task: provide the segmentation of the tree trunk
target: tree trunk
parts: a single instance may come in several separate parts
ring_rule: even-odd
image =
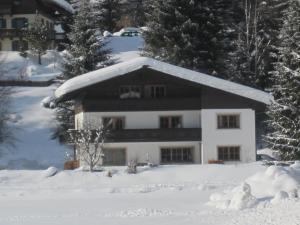
[[[42,62],[41,57],[41,53],[38,53],[38,64],[41,65],[42,65],[42,63],[41,60]]]

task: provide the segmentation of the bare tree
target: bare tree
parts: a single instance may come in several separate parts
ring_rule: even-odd
[[[92,126],[88,125],[83,129],[75,130],[69,130],[70,138],[72,143],[74,143],[77,153],[80,159],[84,161],[89,167],[90,172],[94,171],[95,167],[95,166],[99,164],[101,159],[104,157],[103,148],[103,147],[108,131],[103,125],[100,125],[97,129],[93,129]]]

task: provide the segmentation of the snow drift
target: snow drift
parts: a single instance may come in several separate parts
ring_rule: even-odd
[[[277,204],[284,200],[290,199],[294,199],[299,197],[300,185],[300,162],[297,162],[289,167],[269,166],[265,171],[259,172],[248,178],[239,186],[230,190],[226,190],[221,193],[215,193],[210,196],[210,200],[207,204],[223,209],[231,209],[240,210],[250,208],[262,202],[266,203]]]

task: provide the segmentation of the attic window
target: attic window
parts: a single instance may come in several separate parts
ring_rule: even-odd
[[[162,98],[166,96],[166,87],[163,85],[147,85],[145,88],[145,96],[148,98]]]
[[[121,86],[119,90],[121,100],[122,99],[137,98],[141,98],[141,86],[133,85],[123,85],[125,86]]]

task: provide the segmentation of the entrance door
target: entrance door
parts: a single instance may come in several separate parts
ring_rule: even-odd
[[[103,165],[108,166],[122,166],[126,165],[126,150],[122,148],[107,148],[109,149],[104,149],[104,152]]]

